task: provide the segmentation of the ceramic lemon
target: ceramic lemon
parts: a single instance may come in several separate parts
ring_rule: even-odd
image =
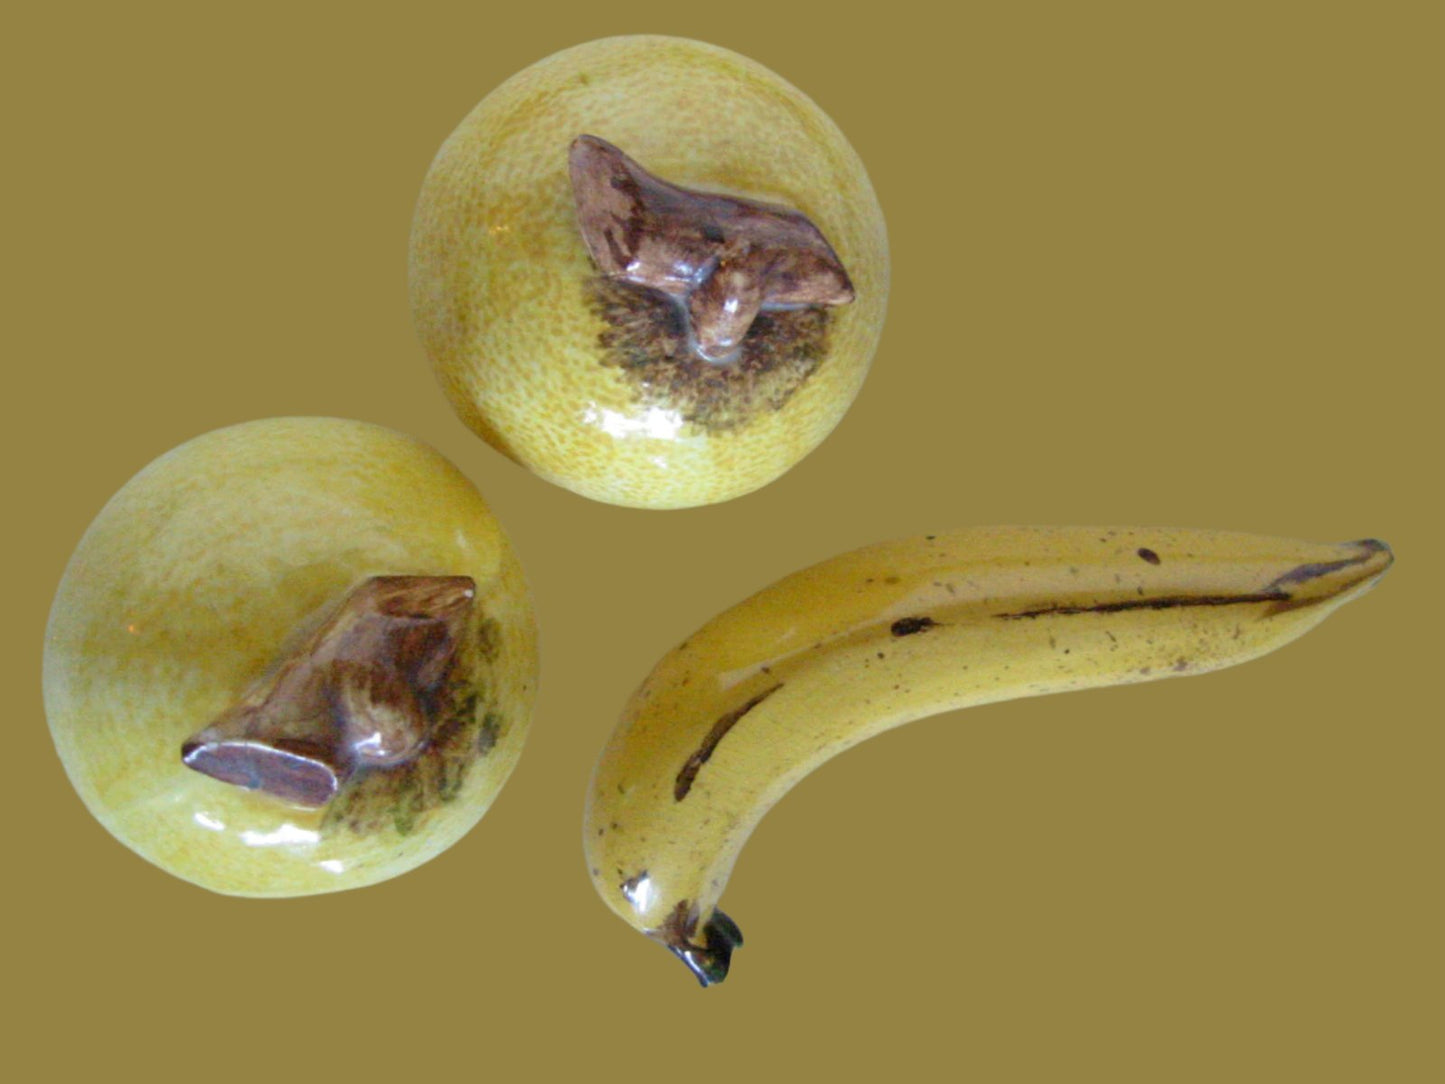
[[[416,209],[409,252],[412,308],[421,340],[454,410],[479,436],[541,476],[593,499],[630,506],[672,508],[726,501],[771,482],[813,449],[834,429],[859,391],[881,333],[888,286],[887,240],[882,215],[863,165],[837,126],[803,93],[761,65],[721,48],[675,37],[608,38],[568,49],[525,69],[491,92],[444,142],[426,177]]]
[[[486,811],[516,763],[530,720],[537,668],[533,613],[522,571],[500,527],[472,485],[438,453],[408,437],[372,425],[332,419],[292,418],[247,423],[199,437],[157,459],[122,488],[88,528],[63,575],[47,626],[44,663],[45,710],[66,772],[90,811],[122,842],[170,873],[218,892],[249,896],[302,895],[356,887],[398,875],[435,856],[462,837]]]

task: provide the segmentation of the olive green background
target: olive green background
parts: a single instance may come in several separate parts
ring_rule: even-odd
[[[1420,1081],[1441,1079],[1440,614],[1441,80],[1438,5],[1023,3],[873,6],[411,3],[401,4],[74,4],[6,17],[4,192],[7,652],[4,1060],[66,1076],[142,1064],[159,1079],[750,1079],[948,1074],[979,1081]],[[433,864],[381,886],[331,897],[261,902],[216,897],[148,866],[103,833],[68,787],[42,720],[39,659],[47,607],[69,553],[105,499],[158,453],[216,426],[277,414],[333,414],[380,422],[431,441],[475,479],[512,536],[532,579],[543,637],[543,693],[522,765],[479,829]],[[506,76],[559,48],[611,33],[648,31],[704,38],[754,57],[803,88],[839,122],[867,163],[891,229],[894,286],[883,343],[859,401],[829,441],[778,483],[728,505],[664,514],[599,506],[542,483],[472,438],[446,406],[414,339],[406,303],[406,242],[413,199],[434,150],[466,111]],[[1378,535],[1399,559],[1382,587],[1279,655],[1213,676],[992,706],[904,727],[826,766],[771,813],[744,853],[723,903],[748,936],[726,985],[708,991],[603,908],[585,876],[579,826],[589,768],[624,699],[662,653],[716,611],[792,569],[869,541],[946,527],[1002,522],[1186,524],[1332,540]]]

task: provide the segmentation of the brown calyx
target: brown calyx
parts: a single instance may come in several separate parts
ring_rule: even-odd
[[[597,274],[586,283],[588,305],[603,326],[598,338],[597,362],[617,371],[638,406],[674,412],[685,422],[711,434],[740,429],[762,414],[782,410],[829,358],[832,316],[829,309],[803,309],[760,313],[741,345],[736,359],[725,364],[708,363],[693,350],[685,312],[671,299],[658,292]]]
[[[693,352],[711,364],[732,362],[759,313],[839,305],[853,301],[854,289],[841,261],[818,229],[800,212],[751,200],[700,192],[670,184],[653,176],[615,146],[593,135],[580,135],[571,145],[569,163],[577,218],[582,237],[597,267],[609,278],[658,291],[677,302],[686,314]]]
[[[225,782],[270,794],[279,799],[313,808],[326,805],[355,772],[363,768],[392,768],[412,762],[427,746],[438,715],[442,690],[468,625],[475,593],[474,581],[462,576],[381,576],[368,579],[350,593],[324,625],[231,708],[181,745],[185,765]]]

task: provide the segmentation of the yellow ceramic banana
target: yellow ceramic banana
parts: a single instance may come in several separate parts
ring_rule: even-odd
[[[1005,699],[1205,672],[1253,659],[1300,636],[1340,605],[1371,587],[1393,561],[1389,547],[1375,540],[1325,545],[1234,533],[1134,528],[1004,528],[966,529],[881,544],[842,555],[790,576],[721,614],[664,657],[630,701],[595,770],[586,812],[585,849],[595,887],[618,916],[678,954],[705,986],[723,979],[741,934],[716,906],[741,847],[763,815],[798,781],[838,752],[894,726],[931,714]]]

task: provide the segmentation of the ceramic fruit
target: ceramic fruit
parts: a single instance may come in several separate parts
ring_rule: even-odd
[[[1375,584],[1393,562],[1390,549],[1376,540],[1323,544],[1228,532],[1147,528],[970,528],[897,540],[846,553],[785,578],[717,616],[663,658],[630,701],[597,765],[588,801],[584,836],[590,875],[605,903],[626,922],[677,954],[704,986],[723,980],[742,937],[736,924],[716,907],[740,851],[763,815],[796,784],[835,755],[891,728],[941,712],[1016,698],[1204,673],[1255,659],[1296,639]],[[818,899],[815,910],[843,904]]]
[[[535,624],[523,572],[501,528],[473,486],[440,454],[408,437],[373,425],[335,419],[293,418],[250,422],[201,436],[158,458],[118,491],[87,530],[62,577],[45,635],[45,709],[64,768],[89,810],[120,841],[168,872],[218,892],[248,896],[302,895],[356,887],[392,877],[427,861],[460,839],[487,810],[517,761],[528,728],[537,672]]]
[[[745,56],[678,37],[636,36],[598,40],[552,55],[515,75],[487,95],[445,141],[425,178],[415,212],[410,253],[411,304],[420,338],[454,410],[479,436],[542,477],[599,501],[669,509],[729,500],[775,480],[823,441],[858,394],[881,334],[888,289],[888,249],[883,217],[862,163],[838,127],[803,92]]]

